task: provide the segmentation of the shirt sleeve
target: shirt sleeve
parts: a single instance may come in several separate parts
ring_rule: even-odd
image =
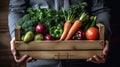
[[[27,7],[26,0],[10,0],[9,4],[9,8],[8,21],[9,30],[11,38],[13,38],[15,35],[15,31],[14,31],[18,21],[18,19],[22,17],[25,13],[25,11]]]
[[[97,22],[100,22],[105,25],[105,39],[110,39],[111,34],[110,23],[110,10],[106,4],[104,0],[93,0],[92,6],[91,10],[92,14],[97,16]]]

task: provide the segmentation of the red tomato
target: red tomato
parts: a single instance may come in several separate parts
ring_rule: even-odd
[[[90,40],[94,40],[98,39],[99,35],[99,30],[95,27],[90,27],[86,32],[86,34],[85,32],[86,39]]]

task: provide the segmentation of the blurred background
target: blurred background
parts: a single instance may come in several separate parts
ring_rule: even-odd
[[[20,67],[20,64],[15,63],[15,62],[12,55],[10,50],[10,46],[9,41],[10,43],[10,37],[8,27],[8,20],[7,18],[8,14],[8,10],[9,0],[0,0],[0,67]],[[120,12],[119,8],[118,4],[119,6],[119,0],[106,0],[107,2],[107,3],[111,9],[111,20],[110,24],[111,24],[112,33],[111,42],[109,55],[106,64],[105,62],[105,66],[108,65],[110,66],[113,65],[113,67],[119,67],[119,60],[120,54],[119,56],[120,47],[120,43],[119,45],[120,41],[119,42],[120,38],[119,40],[120,36],[120,29],[119,31],[120,23],[120,19],[119,15],[120,17]]]
[[[8,32],[9,32],[8,27],[8,19],[7,18],[8,14],[8,10],[9,0],[0,0],[0,67],[18,67],[19,65],[14,62],[10,49],[10,43],[9,45],[10,41],[10,36]]]

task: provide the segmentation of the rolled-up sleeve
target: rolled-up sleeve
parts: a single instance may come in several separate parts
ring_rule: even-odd
[[[18,19],[22,17],[25,13],[27,7],[26,0],[10,0],[9,7],[8,21],[9,31],[12,39],[15,35],[15,32],[14,31],[18,21]]]
[[[92,14],[97,16],[97,22],[100,22],[105,25],[105,39],[110,39],[111,33],[112,33],[110,27],[110,9],[109,9],[107,5],[106,7],[106,4],[104,0],[93,0],[92,8],[91,11],[92,9]]]

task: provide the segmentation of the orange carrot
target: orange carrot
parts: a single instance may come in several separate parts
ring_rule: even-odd
[[[60,40],[64,40],[66,37],[72,25],[72,22],[74,18],[74,12],[67,10],[69,12],[66,12],[62,7],[62,9],[66,23],[65,21],[64,26],[63,30],[64,30],[60,38]]]
[[[70,21],[67,21],[64,25],[64,30],[61,36],[60,40],[64,40],[66,37],[72,25]]]
[[[76,20],[74,24],[72,26],[68,33],[66,38],[64,39],[67,40],[71,39],[72,35],[74,35],[75,32],[81,27],[82,23],[80,20]]]
[[[67,40],[71,39],[71,38],[74,34],[81,26],[83,21],[87,19],[88,17],[87,13],[83,12],[80,17],[79,20],[76,20],[69,31],[66,38],[64,39]]]

